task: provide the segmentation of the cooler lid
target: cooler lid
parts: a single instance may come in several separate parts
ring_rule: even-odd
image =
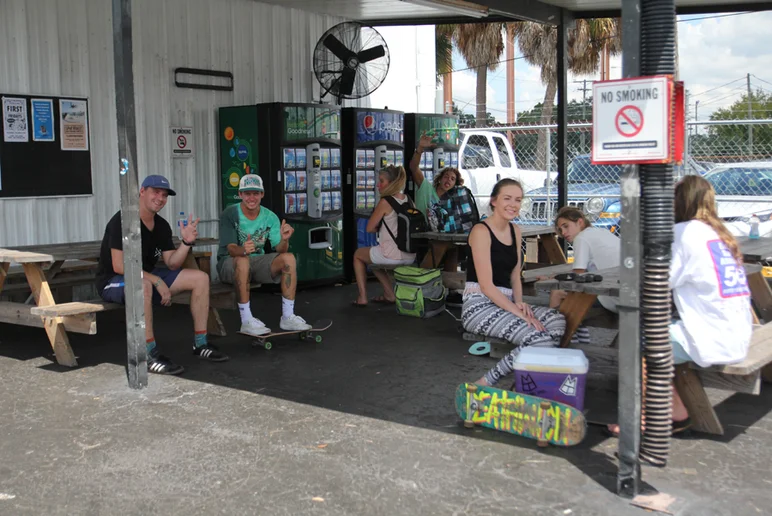
[[[561,348],[527,347],[520,351],[514,363],[515,369],[538,370],[544,370],[544,368],[557,372],[568,372],[576,374],[586,374],[589,368],[589,363],[583,351],[575,349]]]

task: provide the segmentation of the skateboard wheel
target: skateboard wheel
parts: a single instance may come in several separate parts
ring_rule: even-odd
[[[473,384],[468,384],[466,388],[467,392],[473,393],[477,391],[477,385]]]
[[[551,405],[551,403],[547,401],[544,401],[540,402],[540,407],[545,411],[550,409]]]
[[[475,425],[474,424],[472,420],[465,420],[464,423],[464,427],[469,429],[474,428]]]
[[[543,448],[548,447],[549,443],[548,441],[544,440],[538,440],[537,442],[537,446],[541,448]]]
[[[316,335],[315,340],[318,343],[322,342],[323,339],[321,335]]]
[[[300,341],[306,340],[306,334],[303,332],[302,332],[298,334],[298,337]]]
[[[272,347],[272,343],[270,342],[266,342],[264,343],[264,347],[266,350],[270,350]]]

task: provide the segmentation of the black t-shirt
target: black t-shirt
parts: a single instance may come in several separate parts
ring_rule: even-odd
[[[157,214],[154,217],[154,227],[151,232],[140,219],[142,250],[142,267],[144,271],[151,272],[164,251],[176,250],[172,238],[172,230],[167,221]],[[101,245],[99,264],[96,277],[96,284],[98,291],[102,291],[112,277],[116,275],[114,271],[111,250],[113,249],[122,250],[122,234],[121,213],[119,210],[107,224]]]
[[[518,252],[514,225],[509,224],[512,238],[512,245],[506,245],[499,241],[489,226],[484,222],[479,222],[490,232],[491,240],[491,246],[490,255],[492,271],[492,279],[495,286],[506,288],[512,288],[511,281],[511,276],[512,272],[518,263]],[[474,264],[473,253],[470,246],[470,254],[467,263],[467,281],[474,282],[478,282],[476,271]]]

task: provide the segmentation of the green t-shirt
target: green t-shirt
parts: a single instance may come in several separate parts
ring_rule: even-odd
[[[220,217],[220,244],[218,252],[218,261],[229,255],[227,248],[228,244],[244,245],[249,234],[251,236],[256,248],[255,254],[264,254],[266,239],[275,247],[281,242],[280,221],[276,214],[261,205],[257,218],[253,220],[247,218],[241,209],[241,204],[235,204],[226,208]]]
[[[434,203],[439,202],[439,198],[431,181],[424,179],[424,180],[415,192],[415,200],[416,208],[426,217],[429,206]]]

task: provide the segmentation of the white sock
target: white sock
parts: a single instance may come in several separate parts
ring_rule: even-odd
[[[282,296],[282,317],[287,318],[294,314],[294,300],[290,300]]]
[[[243,304],[238,302],[239,311],[242,323],[246,322],[252,319],[253,317],[251,313],[250,302],[248,302]]]

